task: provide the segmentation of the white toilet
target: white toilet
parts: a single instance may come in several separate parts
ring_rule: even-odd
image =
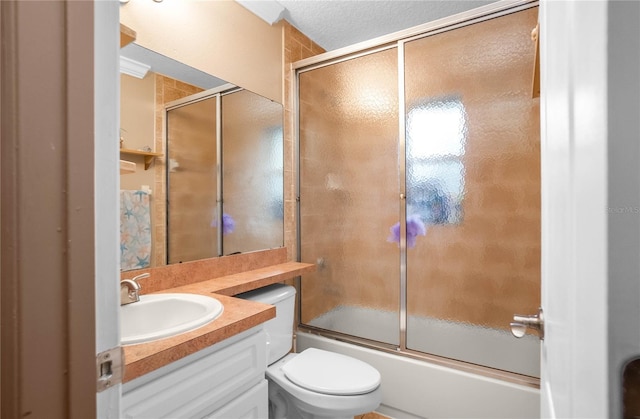
[[[298,354],[291,353],[295,298],[295,288],[287,285],[275,284],[257,290],[238,295],[238,297],[276,306],[276,317],[264,324],[267,335],[267,356],[268,364],[267,373],[269,397],[269,419],[336,419],[349,418],[375,410],[381,402],[380,375],[378,371],[367,363],[344,355],[313,348],[308,349]]]

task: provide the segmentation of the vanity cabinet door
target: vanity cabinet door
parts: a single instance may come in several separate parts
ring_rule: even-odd
[[[265,381],[266,359],[266,334],[261,330],[230,345],[219,345],[203,350],[205,354],[177,368],[171,364],[155,372],[160,373],[166,369],[167,374],[155,374],[153,379],[129,390],[125,389],[122,400],[124,418],[136,419],[147,418],[200,418],[209,416],[233,403],[239,397],[244,397],[261,385]],[[249,415],[240,417],[253,418],[251,409],[245,409]],[[265,396],[262,409],[268,409],[268,403]]]
[[[250,390],[207,417],[207,419],[226,419],[230,418],[247,419],[264,419],[268,417],[268,387],[267,380],[263,380],[261,383],[255,386]]]

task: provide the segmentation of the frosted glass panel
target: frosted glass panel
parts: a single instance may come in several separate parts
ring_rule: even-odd
[[[533,376],[539,375],[539,340],[533,335],[517,340],[509,333],[509,323],[514,313],[536,313],[540,302],[540,179],[539,100],[530,98],[535,44],[530,39],[530,33],[537,21],[537,9],[531,9],[407,43],[405,53],[405,79],[407,154],[407,218],[424,224],[427,234],[417,236],[413,247],[409,246],[407,253],[408,315],[407,348]]]
[[[167,189],[168,211],[167,217],[168,263],[176,263],[218,256],[216,216],[217,177],[216,146],[216,97],[192,104],[168,111],[167,116],[168,185]]]
[[[282,105],[246,90],[222,96],[222,139],[223,189],[224,193],[223,210],[223,253],[227,255],[232,253],[279,247],[283,245],[283,150]]]
[[[301,258],[303,262],[318,263],[317,272],[302,277],[302,322],[317,327],[391,344],[399,343],[399,251],[397,243],[389,241],[390,229],[399,219],[399,203],[397,50],[391,49],[300,74],[300,164]]]

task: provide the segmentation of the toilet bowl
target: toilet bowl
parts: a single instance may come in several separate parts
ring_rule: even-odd
[[[276,306],[276,317],[264,324],[267,335],[267,357],[269,365],[266,372],[269,389],[269,419],[337,419],[348,418],[373,411],[380,405],[382,395],[380,387],[381,377],[378,371],[367,363],[348,356],[314,348],[310,348],[298,354],[289,353],[292,345],[295,287],[277,284],[236,296]]]
[[[290,354],[268,367],[267,372],[271,405],[270,409],[273,413],[273,417],[278,419],[288,417],[315,418],[352,418],[357,415],[373,411],[379,406],[381,398],[380,375],[374,368],[356,359],[326,351],[310,348],[299,354]],[[335,356],[344,358],[343,362],[334,365],[327,362]],[[279,412],[296,412],[296,416],[279,414]],[[317,375],[313,374],[315,369],[324,369]]]

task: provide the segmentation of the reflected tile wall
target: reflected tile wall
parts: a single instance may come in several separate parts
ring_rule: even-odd
[[[154,255],[155,266],[163,266],[166,261],[166,221],[166,153],[164,135],[165,120],[164,107],[166,103],[203,91],[203,89],[171,78],[166,76],[154,73],[155,81],[155,151],[164,155],[156,158],[153,166],[155,183],[154,190],[153,208],[152,212],[153,216],[152,224],[154,231],[152,251]]]

